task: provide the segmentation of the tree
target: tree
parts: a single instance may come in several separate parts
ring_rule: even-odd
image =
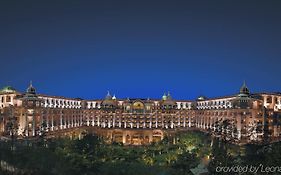
[[[211,160],[208,166],[208,169],[211,174],[218,174],[218,172],[216,172],[216,167],[222,166],[226,166],[230,167],[233,163],[234,159],[229,153],[228,155],[228,146],[225,142],[218,140],[216,142],[215,140],[212,149]],[[229,174],[231,174],[230,172]]]
[[[177,161],[175,161],[175,163],[171,166],[175,169],[181,172],[181,174],[189,174],[191,173],[190,169],[194,168],[199,164],[199,160],[196,156],[195,154],[191,154],[187,152],[182,153],[184,154],[179,155]]]
[[[13,106],[11,106],[7,109],[6,114],[6,119],[7,117],[6,122],[5,129],[10,137],[11,137],[11,142],[12,140],[11,146],[11,150],[14,150],[15,149],[14,145],[15,139],[16,134],[17,136],[18,126],[17,119],[14,114],[14,110]]]

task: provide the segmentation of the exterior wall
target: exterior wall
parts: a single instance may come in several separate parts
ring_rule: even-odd
[[[17,93],[11,94],[0,94],[0,101],[1,121],[0,130],[2,135],[9,134],[6,125],[13,116],[18,124],[17,133],[18,137],[27,137],[38,136],[44,134],[52,134],[72,130],[83,127],[106,129],[111,129],[111,131],[106,132],[112,141],[126,141],[135,142],[133,137],[138,137],[141,141],[137,143],[153,141],[153,135],[138,131],[154,130],[161,131],[188,129],[198,129],[212,134],[218,137],[223,137],[229,140],[242,143],[263,141],[266,135],[270,140],[279,139],[281,131],[280,123],[281,113],[281,94],[256,94],[252,97],[231,96],[211,99],[202,99],[194,101],[165,100],[153,99],[112,99],[87,100],[41,95],[37,95],[36,98],[23,98],[23,94]],[[126,135],[119,134],[122,129]],[[6,101],[7,95],[11,100]],[[163,133],[158,137],[163,138]],[[126,139],[128,134],[131,139]]]
[[[16,96],[19,94],[15,93],[9,93],[5,94],[0,94],[0,108],[9,107],[10,105],[14,105],[18,103],[17,98],[16,100]]]
[[[267,109],[271,109],[275,111],[279,111],[280,113],[281,109],[281,95],[264,94],[263,94],[261,96],[264,104],[263,104]]]

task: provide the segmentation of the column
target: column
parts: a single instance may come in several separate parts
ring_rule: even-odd
[[[51,118],[51,131],[55,130],[54,129],[54,115],[52,113]]]
[[[87,126],[91,125],[90,124],[89,118],[89,114],[88,113],[86,114],[87,120]]]
[[[97,125],[100,126],[100,116],[97,116]]]
[[[49,131],[49,109],[47,109],[46,112],[46,123],[47,131]]]
[[[115,126],[115,119],[116,121],[115,117],[116,117],[114,112],[113,117],[113,129]]]
[[[186,126],[186,115],[184,115],[183,127],[185,128]]]
[[[126,132],[123,132],[122,135],[122,143],[125,144],[126,142]]]
[[[32,136],[35,136],[35,110],[32,115]]]
[[[217,117],[213,116],[214,129],[215,132],[216,130],[216,118]]]
[[[149,142],[152,142],[153,140],[153,136],[151,131],[149,134]]]
[[[71,127],[74,127],[74,115],[72,110],[71,121]]]
[[[158,128],[158,116],[156,116],[156,120],[155,127]]]
[[[92,119],[92,126],[95,126],[95,118],[93,114]]]
[[[25,116],[25,126],[26,124],[25,129],[25,135],[28,136],[29,136],[29,134],[28,129],[29,131],[28,124],[28,114],[26,111]]]
[[[68,125],[67,125],[69,129],[71,126],[71,121],[70,123],[71,117],[71,115],[68,115]]]
[[[63,129],[62,118],[62,111],[60,111],[60,129]]]
[[[202,120],[202,128],[205,129],[206,119],[205,115],[203,113]]]
[[[75,110],[74,119],[74,127],[78,126],[77,125],[77,115]]]
[[[242,118],[240,114],[238,117],[237,115],[237,128],[238,136],[238,140],[242,139],[241,138],[241,126],[242,128],[241,123]]]
[[[213,123],[211,116],[209,119],[209,128],[212,129],[212,121]]]
[[[67,117],[68,116],[64,115],[64,129],[68,128],[67,127]]]
[[[171,114],[171,124],[170,128],[173,128],[174,127],[173,116]]]

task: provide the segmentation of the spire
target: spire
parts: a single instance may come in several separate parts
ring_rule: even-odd
[[[172,99],[172,96],[171,96],[169,91],[168,90],[167,99],[170,100]]]
[[[246,87],[246,81],[244,79],[243,84],[243,86]]]
[[[27,87],[26,93],[29,94],[36,94],[36,89],[33,87],[32,82],[31,80],[28,88]]]
[[[250,92],[246,84],[246,83],[245,79],[242,86],[240,89],[240,94],[249,95],[250,93]]]

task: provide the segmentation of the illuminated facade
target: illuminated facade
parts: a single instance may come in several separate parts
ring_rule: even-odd
[[[267,142],[279,140],[281,131],[280,127],[281,109],[281,93],[251,93],[244,82],[239,93],[234,95],[209,99],[202,96],[193,101],[173,99],[170,93],[164,94],[161,99],[119,99],[112,95],[108,92],[104,99],[92,100],[75,99],[37,94],[31,83],[25,94],[21,93],[10,87],[3,88],[0,92],[0,99],[1,121],[0,132],[2,136],[12,135],[19,138],[30,137],[36,137],[43,134],[50,135],[55,135],[59,133],[70,132],[78,128],[84,128],[88,131],[96,132],[111,141],[120,142],[127,144],[144,144],[163,139],[164,136],[178,131],[191,130],[199,130],[210,133],[214,136],[222,138],[231,142],[239,143],[260,142]]]

